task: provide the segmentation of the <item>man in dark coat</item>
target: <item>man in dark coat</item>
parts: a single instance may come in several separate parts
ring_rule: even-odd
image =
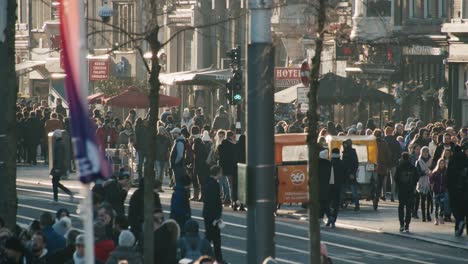
[[[128,218],[130,227],[131,225],[131,230],[137,239],[139,238],[142,231],[142,227],[144,220],[144,177],[139,182],[139,187],[133,194],[130,199],[129,205]],[[156,188],[155,187],[154,196],[154,208],[162,208],[160,198]]]
[[[449,133],[445,133],[443,136],[443,140],[442,141],[437,147],[434,153],[433,161],[436,163],[441,158],[443,153],[445,149],[449,149],[453,152],[451,153],[455,153],[456,149],[456,145],[451,141],[451,136]]]
[[[218,181],[222,174],[221,167],[215,165],[210,168],[210,176],[206,181],[206,189],[203,195],[204,199],[203,204],[203,209],[202,213],[204,218],[206,238],[211,242],[213,242],[214,252],[215,257],[218,262],[223,262],[221,247],[221,238],[220,229],[218,224],[222,217],[222,211],[221,194],[220,187]]]
[[[331,160],[331,169],[329,185],[329,197],[331,201],[331,217],[330,221],[326,224],[332,225],[330,226],[334,229],[340,207],[341,197],[341,193],[342,187],[345,181],[345,170],[344,165],[340,157],[340,153],[338,148],[334,148],[332,151]]]
[[[237,155],[236,154],[237,150],[236,145],[232,142],[232,138],[234,135],[232,131],[227,131],[226,137],[218,147],[219,159],[219,164],[222,169],[223,176],[220,180],[221,184],[223,188],[224,198],[224,203],[227,204],[234,202],[235,198],[232,189],[233,177],[235,173],[237,160],[236,162]]]
[[[30,117],[26,120],[25,127],[25,133],[24,135],[27,152],[27,161],[29,164],[36,165],[38,160],[36,158],[37,154],[37,147],[40,143],[40,141],[42,134],[39,132],[44,131],[40,121],[36,116],[36,112],[30,112]]]
[[[400,225],[400,232],[409,232],[409,226],[411,219],[411,213],[413,208],[416,185],[418,181],[419,177],[417,173],[416,167],[410,162],[410,156],[407,152],[401,153],[401,159],[395,173],[395,180],[398,191],[399,201],[398,214]]]
[[[343,142],[343,149],[342,158],[345,172],[345,176],[352,193],[355,206],[354,210],[359,211],[360,209],[358,189],[359,188],[356,177],[358,168],[359,167],[359,163],[356,151],[352,146],[352,139],[348,139]]]
[[[387,175],[387,176],[384,180],[383,186],[384,190],[386,190],[386,186],[387,178],[389,175],[391,182],[391,201],[394,202],[396,184],[395,183],[395,177],[396,167],[398,166],[398,162],[402,152],[402,149],[400,145],[396,139],[395,134],[392,127],[387,127],[384,131],[385,135],[384,139],[387,143],[389,148],[390,156],[391,156],[388,170]]]
[[[65,263],[73,259],[73,255],[75,251],[76,244],[75,243],[77,236],[81,233],[77,230],[73,229],[67,233],[66,246],[66,247],[62,249],[57,251],[49,257],[50,263]]]
[[[319,218],[323,218],[324,213],[327,217],[329,222],[331,223],[331,217],[329,203],[330,203],[329,198],[329,185],[331,173],[331,163],[328,159],[328,150],[326,149],[319,153],[318,167],[319,185],[319,192],[320,214]]]
[[[119,173],[118,179],[110,179],[103,184],[104,192],[104,201],[108,202],[116,212],[117,216],[121,216],[125,215],[124,202],[126,198],[128,192],[129,186],[129,180],[130,176],[128,172],[123,169],[121,169]]]
[[[463,232],[464,228],[467,223],[468,219],[468,171],[468,142],[464,142],[462,146],[462,152],[455,152],[453,159],[449,163],[447,169],[447,187],[449,192],[450,206],[452,210],[455,217],[455,236],[461,236]]]
[[[51,171],[53,191],[53,197],[55,202],[59,201],[58,200],[58,188],[62,189],[64,192],[70,196],[70,199],[73,199],[73,193],[66,187],[60,183],[61,177],[65,175],[66,171],[66,165],[65,156],[66,158],[65,150],[65,146],[63,140],[61,130],[57,130],[53,133],[56,140],[54,145],[53,167]]]

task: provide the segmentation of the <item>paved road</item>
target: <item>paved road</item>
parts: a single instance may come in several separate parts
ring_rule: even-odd
[[[333,230],[323,227],[322,232],[322,240],[327,244],[329,252],[335,263],[376,263],[380,264],[391,263],[467,263],[468,255],[468,250],[448,247],[409,238],[393,236],[376,232],[368,232],[338,228]],[[61,200],[58,205],[52,204],[52,195],[50,186],[18,181],[19,208],[18,213],[18,221],[27,224],[33,219],[38,217],[42,211],[55,212],[58,208],[66,207],[73,213],[72,218],[74,226],[81,227],[81,223],[76,212],[77,204],[81,198],[78,194],[76,200],[69,203],[68,196],[63,194],[59,196]],[[308,254],[307,223],[300,220],[277,217],[276,222],[276,256],[280,263],[307,263]],[[232,263],[245,263],[246,255],[246,214],[225,210],[224,216],[227,226],[222,231],[223,252],[225,259]],[[192,213],[197,221],[203,226],[201,219],[201,203],[192,203]],[[161,196],[164,209],[167,213],[171,195],[167,192]],[[71,190],[78,192],[77,188]]]

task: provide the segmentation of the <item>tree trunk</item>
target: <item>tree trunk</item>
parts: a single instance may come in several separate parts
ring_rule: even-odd
[[[149,149],[147,160],[145,163],[144,181],[145,187],[144,192],[145,202],[144,206],[145,210],[144,221],[144,253],[145,263],[150,264],[154,263],[154,258],[153,254],[154,248],[153,221],[154,202],[153,195],[154,197],[153,190],[155,182],[155,173],[154,169],[156,146],[155,138],[157,126],[156,126],[158,119],[159,97],[160,84],[159,75],[161,69],[157,55],[161,47],[161,44],[158,39],[159,28],[157,26],[147,37],[152,53],[152,61],[149,84],[150,84],[150,95],[149,93],[150,107],[147,128],[150,136]]]
[[[317,127],[318,118],[317,109],[318,111],[317,97],[319,86],[319,79],[321,59],[321,55],[323,47],[324,33],[326,0],[319,0],[318,13],[318,26],[317,31],[319,35],[316,41],[315,54],[312,61],[310,76],[310,90],[308,95],[309,99],[309,109],[307,114],[308,120],[308,133],[307,137],[308,151],[308,173],[309,178],[308,182],[309,188],[309,228],[310,250],[310,259],[309,263],[320,263],[320,226],[318,222],[319,208],[319,186],[318,163],[318,151],[317,136],[318,138]]]
[[[16,183],[16,109],[15,107],[17,99],[18,87],[15,69],[15,35],[16,9],[17,5],[15,0],[0,0],[7,2],[7,23],[5,31],[5,42],[0,42],[0,80],[3,82],[0,91],[0,97],[3,101],[0,105],[0,177],[0,215],[5,221],[7,227],[13,229],[16,223],[17,204]]]

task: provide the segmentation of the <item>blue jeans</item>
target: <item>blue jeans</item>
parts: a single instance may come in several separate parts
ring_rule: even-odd
[[[167,162],[164,160],[156,160],[154,165],[156,180],[159,180],[161,184],[162,185],[164,177],[164,174]]]
[[[445,193],[445,195],[443,204],[444,208],[444,216],[449,217],[452,213],[450,206],[449,194],[447,190]]]
[[[445,193],[440,193],[438,194],[434,194],[435,213],[435,215],[436,219],[439,215],[441,216],[439,217],[444,217],[445,213],[445,207],[444,209],[445,199],[446,198]],[[439,213],[439,207],[440,209],[440,214]]]
[[[352,193],[352,199],[355,206],[359,206],[359,201],[360,197],[359,190],[359,186],[357,182],[353,182],[349,184],[351,185],[349,186]]]
[[[229,181],[227,176],[224,175],[220,178],[219,183],[222,189],[222,198],[223,202],[227,202],[231,201],[230,186]]]

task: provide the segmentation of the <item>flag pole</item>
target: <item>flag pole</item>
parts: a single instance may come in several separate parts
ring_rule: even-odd
[[[94,239],[93,216],[93,208],[92,193],[90,189],[90,183],[82,183],[81,193],[84,198],[82,200],[80,206],[81,206],[80,211],[83,221],[84,226],[85,244],[85,264],[95,264],[94,249]],[[79,19],[80,24],[79,29],[80,36],[79,67],[80,77],[79,84],[80,82],[79,93],[81,98],[87,98],[88,92],[88,67],[87,63],[88,47],[87,29],[86,25],[85,8],[84,0],[79,0]],[[84,111],[88,111],[87,102],[81,102],[85,104]],[[77,168],[78,177],[81,177],[80,173],[81,169]]]

